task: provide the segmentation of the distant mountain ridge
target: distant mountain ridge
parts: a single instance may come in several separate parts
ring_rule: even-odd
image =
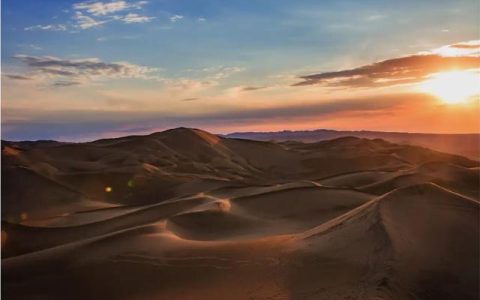
[[[272,132],[236,132],[224,135],[224,137],[266,141],[291,141],[314,142],[348,136],[373,139],[384,139],[391,142],[403,144],[412,144],[433,149],[440,151],[457,154],[478,160],[480,156],[480,134],[444,134],[422,133],[393,132],[371,131],[362,130],[358,131],[341,131],[326,129],[311,130],[293,131],[288,130]]]

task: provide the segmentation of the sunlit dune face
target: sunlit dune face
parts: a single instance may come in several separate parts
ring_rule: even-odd
[[[449,104],[465,103],[466,102],[473,97],[480,94],[480,77],[478,73],[473,71],[452,71],[448,72],[436,73],[429,79],[421,83],[419,87],[421,91],[431,94],[435,96],[442,101]]]

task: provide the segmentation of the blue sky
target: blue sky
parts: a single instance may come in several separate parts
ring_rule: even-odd
[[[420,53],[448,45],[478,39],[479,1],[269,1],[216,1],[188,0],[113,1],[3,0],[2,5],[2,73],[9,77],[3,80],[2,112],[4,116],[2,133],[6,138],[17,139],[53,138],[78,139],[114,134],[123,128],[147,128],[153,130],[182,125],[189,119],[188,125],[201,126],[217,132],[246,129],[276,129],[277,125],[268,126],[266,121],[246,126],[238,120],[225,125],[204,123],[205,116],[218,116],[233,111],[261,111],[265,109],[285,109],[291,106],[320,104],[331,99],[354,95],[361,98],[369,94],[365,89],[335,89],[324,87],[291,88],[299,76],[353,68],[392,58]],[[78,120],[65,124],[63,133],[42,118],[46,115],[51,117],[60,111],[110,113],[115,122],[100,121],[104,125],[95,130]],[[157,117],[176,121],[154,123],[155,115],[138,119],[133,123],[115,116],[128,110],[137,115],[142,109],[157,112]],[[323,125],[294,119],[284,126],[291,128],[310,127]],[[390,89],[370,91],[369,95],[381,93],[398,93],[398,86]],[[407,126],[384,129],[410,130]],[[93,61],[107,65],[96,65],[91,69]],[[58,124],[67,123],[58,118]]]

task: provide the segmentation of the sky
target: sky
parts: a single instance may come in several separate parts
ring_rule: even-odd
[[[214,133],[317,129],[400,131],[443,133],[479,133],[480,91],[480,3],[476,0],[375,1],[253,0],[231,1],[211,0],[88,1],[32,0],[2,0],[1,54],[2,80],[2,139],[13,140],[54,139],[68,141],[81,141],[136,134],[144,134],[180,126],[201,128]]]

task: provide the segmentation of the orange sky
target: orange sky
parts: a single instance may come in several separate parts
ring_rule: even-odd
[[[156,64],[157,50],[166,55],[175,55],[176,51],[195,51],[180,46],[188,32],[204,26],[203,37],[212,43],[211,34],[220,34],[228,45],[237,42],[228,35],[245,22],[239,19],[232,20],[233,10],[224,15],[219,12],[218,19],[178,17],[165,20],[171,26],[165,33],[159,32],[153,17],[137,19],[137,31],[143,34],[127,45],[123,38],[129,36],[127,26],[134,26],[121,18],[125,23],[105,22],[72,24],[67,13],[63,17],[66,24],[24,26],[21,33],[12,26],[18,20],[7,17],[4,41],[7,56],[2,61],[2,138],[15,140],[26,139],[88,140],[96,138],[148,133],[180,126],[201,128],[215,133],[317,129],[362,130],[442,133],[480,133],[479,115],[480,111],[480,41],[470,39],[474,24],[465,19],[455,35],[449,31],[453,26],[439,28],[438,19],[418,16],[417,22],[430,22],[425,25],[436,34],[419,31],[404,37],[400,23],[405,25],[404,14],[396,15],[396,9],[380,14],[367,11],[356,19],[346,16],[344,20],[356,25],[340,27],[322,23],[326,31],[314,31],[321,11],[294,10],[285,15],[272,15],[271,21],[281,27],[275,40],[267,39],[272,32],[258,26],[245,29],[253,37],[237,48],[213,48],[207,43],[210,55],[194,52],[174,61],[163,59],[163,65]],[[304,37],[296,44],[275,46],[289,30],[296,30],[295,36]],[[149,42],[157,42],[160,36],[172,42],[170,51],[160,48],[150,49]],[[372,37],[368,34],[378,33],[379,26],[388,26],[388,34]],[[461,18],[455,11],[438,10],[438,14]],[[122,38],[123,49],[105,33]],[[358,29],[366,44],[354,43]],[[61,34],[60,47],[54,49],[49,46]],[[138,38],[150,51],[144,55],[133,55],[144,50]],[[84,47],[85,42],[95,38],[93,47]],[[152,8],[143,3],[141,9],[146,13]],[[313,31],[297,31],[302,24]],[[72,45],[81,53],[67,53]],[[221,25],[236,21],[228,30]],[[92,11],[90,19],[103,18]],[[399,23],[393,27],[393,14]],[[28,14],[23,21],[32,22]],[[285,24],[282,19],[287,17],[290,23]],[[84,14],[90,13],[74,6]],[[116,12],[101,11],[108,15]]]

